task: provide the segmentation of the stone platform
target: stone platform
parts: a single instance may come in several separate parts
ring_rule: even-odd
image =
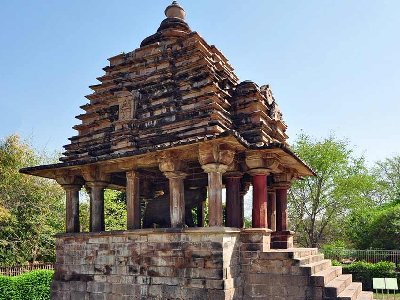
[[[372,299],[372,295],[361,291],[361,283],[352,283],[350,275],[341,275],[341,267],[332,267],[329,260],[324,260],[322,255],[315,249],[294,249],[270,250],[270,229],[242,229],[219,227],[206,228],[164,229],[143,229],[131,231],[67,234],[59,235],[57,239],[57,261],[52,289],[52,299],[210,299],[214,300],[229,299]]]

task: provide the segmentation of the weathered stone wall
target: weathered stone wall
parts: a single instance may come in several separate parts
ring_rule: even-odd
[[[121,232],[66,234],[60,235],[57,240],[57,261],[52,290],[52,299],[214,299],[241,299],[241,287],[239,257],[239,230],[231,230],[227,228],[197,228],[177,230],[142,230]]]
[[[344,299],[371,300],[373,296],[371,292],[362,292],[360,283],[352,282],[351,274],[342,275],[341,267],[334,267],[315,248],[270,249],[270,231],[266,229],[244,229],[240,230],[225,227],[166,229],[143,229],[134,231],[97,233],[63,234],[57,238],[57,261],[52,290],[52,299],[84,299],[204,299],[221,300],[258,299],[315,300]]]

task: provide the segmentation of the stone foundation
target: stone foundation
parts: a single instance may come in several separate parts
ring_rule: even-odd
[[[270,249],[271,242],[271,231],[267,229],[239,229],[223,227],[209,227],[207,228],[163,229],[143,229],[132,231],[68,234],[59,235],[56,244],[57,260],[52,288],[52,299],[102,299],[210,299],[214,300],[243,299],[287,299],[300,300],[313,299],[318,300],[327,299],[372,299],[372,293],[361,292],[361,283],[353,283],[350,275],[341,275],[341,267],[332,267],[331,262],[324,259],[317,249]]]
[[[214,299],[240,299],[241,287],[239,257],[240,245],[239,241],[240,231],[235,228],[209,228],[177,229],[144,229],[132,231],[116,232],[68,234],[59,235],[57,242],[57,261],[52,290],[52,299]]]

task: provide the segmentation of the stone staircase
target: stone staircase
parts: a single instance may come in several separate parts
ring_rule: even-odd
[[[358,282],[352,282],[352,274],[342,274],[342,268],[339,266],[332,266],[331,261],[327,259],[314,248],[265,249],[260,249],[256,250],[256,244],[252,244],[246,245],[242,243],[241,260],[241,279],[243,283],[243,298],[236,299],[264,299],[279,300],[283,299],[288,300],[331,300],[335,299],[346,300],[373,300],[373,292],[362,291],[362,284]]]
[[[312,294],[312,299],[318,299],[331,300],[335,299],[346,300],[373,300],[373,293],[371,292],[362,291],[362,284],[358,282],[352,282],[352,274],[342,274],[342,268],[339,266],[332,266],[331,261],[324,258],[323,254],[318,253],[318,249],[292,249],[282,250],[290,255],[292,252],[293,258],[296,262],[294,270],[297,270],[301,274],[310,276],[310,290]]]

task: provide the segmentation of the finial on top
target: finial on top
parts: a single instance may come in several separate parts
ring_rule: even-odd
[[[165,14],[167,18],[178,18],[184,20],[186,14],[184,9],[179,5],[177,1],[173,1],[171,5],[168,6],[165,10]]]

